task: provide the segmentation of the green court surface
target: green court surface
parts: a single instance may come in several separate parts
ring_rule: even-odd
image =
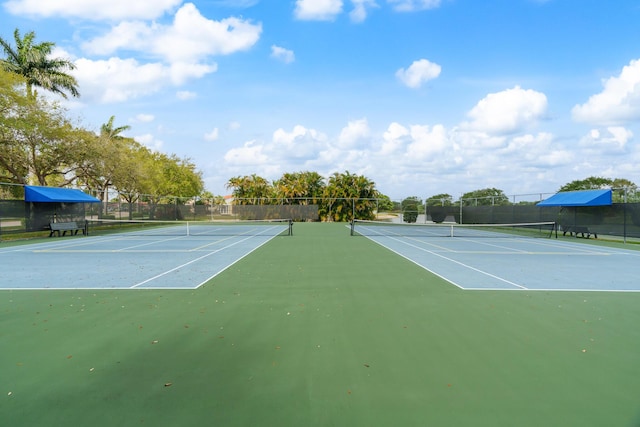
[[[623,292],[493,291],[464,291],[365,238],[351,237],[344,224],[296,224],[294,236],[274,238],[197,290],[6,290],[0,292],[0,417],[6,426],[568,426],[640,426],[640,294]]]

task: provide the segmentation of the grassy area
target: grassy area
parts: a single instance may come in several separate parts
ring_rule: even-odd
[[[3,291],[0,300],[0,419],[11,420],[11,426],[57,425],[128,426],[150,425],[293,426],[468,426],[640,426],[640,364],[640,294],[617,293],[543,292],[472,292],[460,290],[364,238],[350,237],[344,224],[295,223],[294,237],[277,237],[196,291]]]

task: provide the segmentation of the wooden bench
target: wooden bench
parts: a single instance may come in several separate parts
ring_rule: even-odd
[[[77,235],[78,231],[82,231],[82,234],[86,234],[86,231],[84,223],[74,221],[69,222],[50,222],[50,233],[49,237],[51,237],[55,234],[64,236],[68,231],[72,235]]]
[[[598,234],[590,232],[589,228],[585,226],[562,226],[563,236],[569,233],[570,237],[571,236],[575,235],[577,238],[579,233],[583,238],[589,238],[592,234],[596,239]]]

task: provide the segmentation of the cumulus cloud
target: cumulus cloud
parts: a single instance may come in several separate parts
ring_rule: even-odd
[[[216,126],[211,132],[209,132],[204,135],[204,139],[208,141],[214,141],[218,140],[219,136],[219,130]]]
[[[197,97],[197,93],[190,91],[177,91],[176,93],[176,97],[181,100],[188,100],[193,99]]]
[[[154,23],[149,24],[142,22],[123,22],[112,28],[110,32],[100,37],[95,38],[82,45],[83,49],[92,54],[109,55],[119,50],[138,51],[153,55],[171,63],[197,63],[205,57],[213,55],[225,55],[248,49],[258,41],[262,30],[261,24],[254,24],[249,21],[236,18],[228,18],[217,21],[204,18],[193,4],[187,3],[179,9],[175,15],[172,25],[167,26]]]
[[[119,0],[9,0],[4,3],[5,8],[10,14],[37,17],[52,17],[79,18],[98,21],[105,20],[139,19],[155,19],[176,8],[181,4],[183,0],[165,0],[143,1]]]
[[[155,120],[155,116],[151,114],[146,114],[142,113],[135,116],[134,121],[137,122],[147,123],[151,122]]]
[[[318,153],[327,142],[327,137],[322,133],[314,129],[308,129],[301,125],[296,125],[289,133],[281,128],[276,130],[273,134],[272,143],[269,148],[275,157],[283,159],[291,158],[300,159],[311,159],[317,157]]]
[[[396,122],[392,122],[383,135],[383,143],[380,152],[383,155],[389,155],[394,153],[400,151],[405,144],[407,139],[410,134],[408,129],[402,125]]]
[[[370,136],[370,131],[367,119],[364,118],[359,120],[351,121],[342,130],[338,138],[339,144],[343,147],[348,148],[357,146],[359,142],[363,141]]]
[[[593,150],[605,152],[605,153],[613,151],[624,151],[627,144],[633,137],[633,132],[621,126],[609,126],[604,132],[597,129],[592,129],[588,134],[581,138],[580,142],[580,146]]]
[[[491,134],[507,134],[520,131],[542,119],[547,110],[547,98],[543,93],[532,90],[526,90],[518,86],[501,92],[489,94],[479,102],[474,107],[467,115],[473,121],[462,123],[462,129],[483,132]]]
[[[395,10],[403,12],[408,12],[436,8],[440,6],[441,0],[386,0],[391,5],[392,5]]]
[[[291,63],[295,61],[295,56],[293,51],[276,45],[271,45],[271,57],[279,60],[285,63]]]
[[[342,13],[343,1],[341,0],[296,0],[296,5],[294,13],[295,18],[301,20],[312,20],[329,21],[335,19],[336,16]]]
[[[432,158],[435,154],[443,151],[449,147],[450,143],[448,139],[447,132],[443,125],[438,124],[431,127],[424,125],[413,125],[410,129],[411,143],[407,146],[406,155],[411,162],[420,161]]]
[[[640,119],[640,59],[631,61],[628,65],[624,67],[618,76],[611,77],[603,82],[604,86],[603,91],[590,97],[586,103],[574,106],[572,110],[573,120],[599,125],[623,124]]]
[[[244,143],[243,147],[234,148],[226,152],[223,160],[231,166],[245,165],[261,165],[269,162],[269,157],[263,152],[264,148],[262,144],[260,144],[254,140]]]
[[[362,22],[366,19],[369,8],[373,8],[378,7],[377,3],[373,0],[352,0],[353,8],[349,15],[351,21],[358,23]]]
[[[73,73],[82,89],[82,99],[104,103],[122,102],[156,93],[168,84],[181,84],[189,79],[201,77],[216,70],[215,66],[193,64],[191,65],[176,63],[168,66],[160,63],[152,63],[142,64],[134,59],[124,59],[113,57],[106,60],[93,60],[82,58],[75,60],[76,68]]]
[[[156,63],[150,64],[141,64],[134,59],[111,58],[107,60],[94,61],[82,58],[75,61],[77,68],[74,73],[82,90],[83,99],[94,100],[103,103],[122,102],[132,98],[136,98],[154,93],[161,89],[170,78],[170,69],[164,65]],[[110,83],[105,86],[105,82]]]
[[[414,61],[406,70],[402,68],[396,72],[396,77],[409,88],[418,89],[423,83],[436,78],[440,75],[441,70],[441,66],[435,63],[433,63],[425,59],[419,59],[421,60]]]
[[[216,21],[204,18],[192,3],[187,3],[178,9],[171,25],[162,25],[154,22],[128,21],[122,22],[115,26],[106,34],[86,42],[82,47],[88,54],[107,56],[112,56],[107,59],[95,60],[83,58],[76,60],[77,69],[73,72],[82,88],[83,99],[95,99],[101,102],[120,102],[154,93],[169,84],[181,85],[192,79],[197,79],[217,71],[217,64],[208,61],[209,57],[215,55],[225,55],[248,49],[256,43],[262,31],[261,25],[237,18],[229,18]],[[150,58],[156,58],[157,62],[141,63],[134,59],[123,59],[115,56],[119,51],[139,52]],[[182,100],[194,98],[195,93],[183,91],[175,95]]]

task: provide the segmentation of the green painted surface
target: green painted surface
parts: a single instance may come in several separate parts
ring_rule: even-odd
[[[239,262],[200,289],[180,291],[4,291],[0,293],[0,423],[9,426],[162,426],[638,426],[640,417],[640,294],[560,292],[473,292],[460,290],[364,238],[350,236],[344,224],[295,224],[294,237],[278,237]]]

